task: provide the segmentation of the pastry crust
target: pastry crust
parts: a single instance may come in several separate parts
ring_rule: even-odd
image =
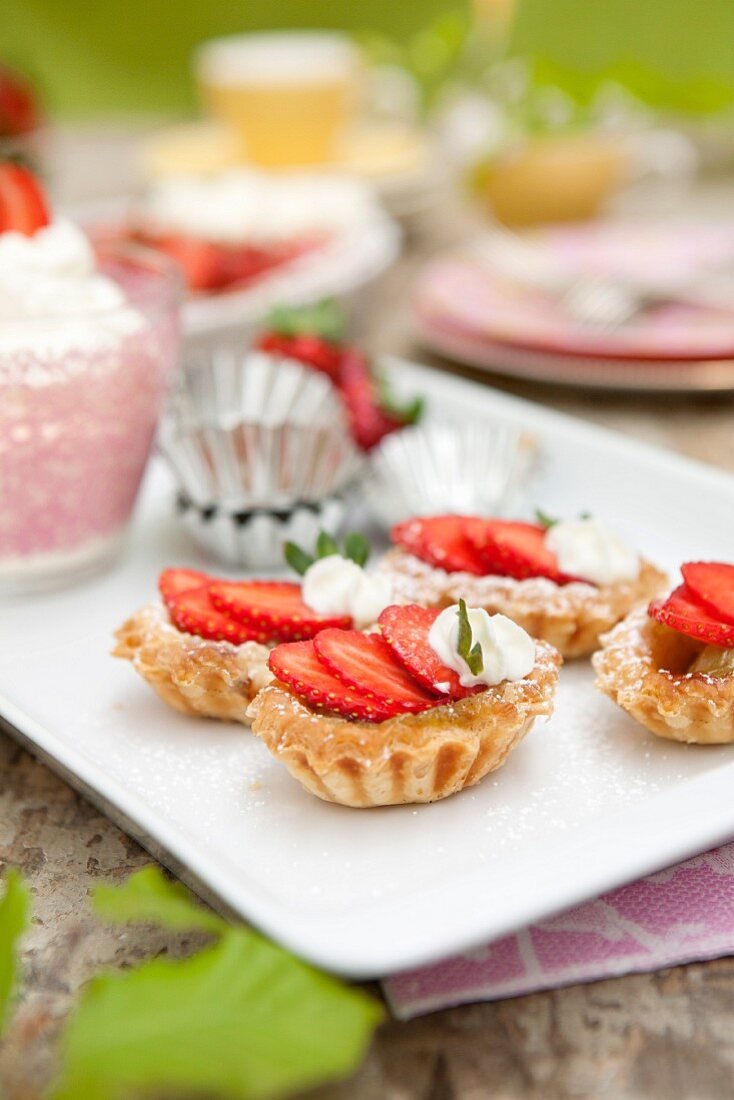
[[[274,755],[308,791],[325,800],[352,807],[367,807],[436,801],[472,785],[503,764],[507,756],[529,730],[537,716],[551,716],[561,657],[551,646],[540,641],[536,648],[536,663],[529,676],[519,682],[505,682],[473,696],[414,715],[403,715],[378,723],[357,722],[310,708],[278,681],[261,691],[248,710],[253,728]]]
[[[734,742],[734,674],[716,676],[687,670],[704,645],[649,618],[645,608],[637,608],[601,640],[602,647],[591,660],[597,675],[596,686],[637,721],[660,737],[685,743],[721,744]]]
[[[253,641],[237,646],[225,641],[212,641],[180,631],[170,621],[163,604],[151,604],[140,609],[115,632],[116,644],[112,655],[131,661],[136,670],[170,706],[186,714],[247,723],[246,708],[259,690],[273,679],[267,664],[269,651],[267,647]]]
[[[599,587],[581,582],[559,585],[545,578],[533,578],[521,581],[506,577],[491,575],[482,577],[463,572],[449,573],[431,566],[405,551],[393,549],[383,559],[377,569],[392,583],[395,601],[442,608],[456,603],[461,596],[473,607],[483,607],[490,613],[501,613],[512,619],[532,636],[549,642],[567,659],[587,656],[597,648],[600,635],[611,628],[636,605],[648,602],[669,584],[667,575],[643,558],[638,579]]]

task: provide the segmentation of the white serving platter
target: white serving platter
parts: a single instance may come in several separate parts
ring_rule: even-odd
[[[113,629],[136,607],[154,597],[157,572],[166,565],[200,563],[173,516],[167,474],[153,463],[128,554],[113,572],[72,590],[6,604],[0,612],[0,712],[30,748],[77,785],[154,852],[214,899],[319,966],[355,977],[381,976],[474,946],[734,836],[734,747],[700,748],[668,744],[646,733],[596,691],[587,662],[563,668],[555,716],[534,729],[501,770],[470,791],[433,805],[360,811],[331,806],[305,793],[245,727],[188,719],[165,707],[127,664],[108,656]],[[411,365],[392,362],[395,388],[426,393],[431,411],[509,420],[535,433],[543,456],[528,496],[550,513],[574,514],[591,509],[671,571],[684,559],[713,557],[734,561],[734,478],[474,384]]]

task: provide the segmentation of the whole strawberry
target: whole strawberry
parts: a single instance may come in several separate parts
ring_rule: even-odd
[[[327,375],[336,386],[343,400],[353,438],[362,450],[369,451],[387,435],[417,421],[422,411],[422,403],[419,399],[404,408],[395,405],[373,375],[366,357],[353,347],[344,343],[345,318],[337,303],[329,299],[308,307],[277,307],[271,314],[266,329],[257,342],[258,348],[271,354],[286,356]]]
[[[0,138],[19,137],[31,133],[40,126],[41,116],[35,91],[27,79],[12,69],[4,65],[0,65]]]
[[[258,348],[269,353],[292,358],[326,374],[337,385],[339,380],[344,330],[344,317],[337,304],[329,299],[309,307],[277,307],[271,312],[266,328],[257,341]]]

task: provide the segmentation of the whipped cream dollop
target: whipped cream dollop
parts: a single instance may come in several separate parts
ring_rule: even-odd
[[[63,361],[66,372],[86,369],[84,357],[102,351],[116,350],[130,334],[139,334],[148,327],[143,314],[131,304],[118,284],[97,270],[95,254],[87,237],[79,227],[64,219],[58,219],[29,236],[12,231],[0,233],[0,353],[15,357],[24,385],[44,387],[55,380],[46,367],[30,370],[25,360],[29,355],[46,365]]]
[[[161,181],[147,195],[139,211],[139,219],[143,229],[151,233],[173,233],[197,237],[216,243],[275,242],[321,232],[340,232],[368,224],[381,215],[375,200],[367,186],[360,181],[338,176],[310,173],[269,175],[242,169],[234,169],[211,177],[177,176]]]
[[[535,663],[535,642],[516,622],[501,614],[490,615],[484,608],[468,608],[467,612],[472,634],[472,645],[479,643],[482,651],[483,669],[475,675],[458,650],[459,626],[459,605],[451,605],[438,615],[429,632],[428,643],[442,663],[458,674],[461,685],[468,688],[478,685],[495,686],[504,681],[519,681],[529,674]],[[437,688],[448,691],[449,685],[436,684]]]
[[[302,582],[302,597],[307,606],[321,615],[350,616],[356,628],[360,629],[374,624],[382,611],[393,601],[390,583],[383,577],[368,573],[352,560],[333,554],[315,561],[305,572]]]
[[[121,290],[113,281],[98,273],[93,249],[84,233],[70,221],[59,219],[30,236],[12,231],[0,233],[0,321],[15,321],[31,318],[44,318],[86,313],[97,313],[119,308],[127,301]]]
[[[580,518],[573,520],[558,522],[549,528],[545,540],[548,549],[554,553],[562,572],[602,585],[634,580],[640,575],[640,557],[595,518]]]

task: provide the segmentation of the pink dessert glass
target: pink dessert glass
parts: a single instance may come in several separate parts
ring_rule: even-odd
[[[127,301],[110,310],[0,324],[0,594],[18,594],[58,586],[81,578],[110,564],[119,554],[178,357],[181,281],[177,268],[164,258],[142,248],[114,245],[99,252],[99,271],[121,286]]]

